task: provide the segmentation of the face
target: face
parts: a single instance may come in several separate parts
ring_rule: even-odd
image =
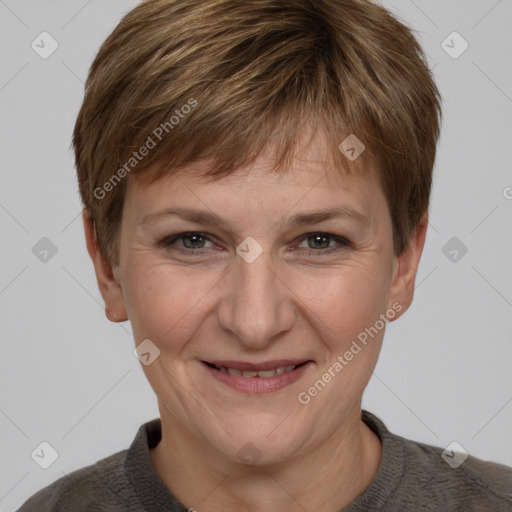
[[[399,259],[393,256],[391,220],[386,200],[371,169],[364,175],[342,175],[321,158],[329,151],[319,138],[293,162],[290,170],[280,174],[268,172],[273,160],[265,154],[252,165],[218,181],[203,178],[197,165],[148,185],[131,176],[128,184],[119,239],[120,259],[108,291],[101,289],[112,319],[130,318],[137,345],[147,338],[157,358],[143,369],[158,397],[162,415],[168,417],[230,459],[236,460],[242,447],[252,442],[264,462],[281,461],[316,445],[334,433],[347,418],[359,415],[360,400],[377,360],[385,328],[385,319],[397,319],[408,307],[423,238]],[[313,212],[336,210],[331,218],[300,218]],[[220,223],[211,218],[212,214],[222,219]]]

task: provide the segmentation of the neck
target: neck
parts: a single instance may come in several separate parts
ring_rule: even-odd
[[[181,423],[164,407],[160,407],[162,427],[162,440],[150,453],[151,459],[158,474],[173,495],[187,507],[205,512],[218,512],[226,510],[244,510],[252,512],[262,512],[270,510],[286,510],[291,512],[309,510],[322,510],[328,512],[337,512],[349,504],[367,488],[377,472],[381,457],[382,446],[379,439],[361,420],[359,403],[333,434],[318,445],[310,447],[293,458],[276,464],[261,466],[248,466],[225,458],[202,438],[198,437]]]

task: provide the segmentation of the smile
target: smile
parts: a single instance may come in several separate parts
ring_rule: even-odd
[[[295,370],[297,368],[303,364],[306,364],[306,362],[299,364],[295,365],[281,366],[267,370],[256,371],[252,370],[240,370],[240,369],[223,366],[217,366],[210,363],[205,363],[219,371],[224,372],[230,373],[232,375],[247,377],[257,377],[266,378],[271,377]]]
[[[232,361],[217,361],[213,362],[201,361],[202,365],[209,373],[213,377],[218,381],[238,391],[249,393],[266,393],[278,390],[298,380],[310,365],[314,364],[312,360],[303,361],[272,361],[260,364],[255,364]]]

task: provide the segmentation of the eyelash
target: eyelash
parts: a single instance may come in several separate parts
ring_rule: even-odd
[[[194,256],[205,252],[201,249],[184,249],[176,246],[172,247],[177,241],[194,235],[204,239],[213,243],[211,239],[205,234],[201,232],[186,232],[175,235],[168,236],[158,242],[157,246],[165,249],[179,252],[188,256]],[[353,244],[346,238],[333,234],[322,232],[311,232],[303,235],[300,239],[301,242],[311,236],[321,236],[332,240],[338,243],[340,245],[324,249],[309,249],[301,248],[301,249],[310,251],[309,254],[321,255],[326,254],[331,254],[345,248],[352,248]]]

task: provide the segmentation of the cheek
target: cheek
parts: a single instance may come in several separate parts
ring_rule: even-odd
[[[352,264],[320,277],[318,273],[313,280],[310,276],[297,291],[310,311],[306,314],[322,347],[317,344],[318,366],[316,376],[306,385],[315,387],[318,379],[332,381],[330,392],[323,394],[320,403],[334,396],[340,409],[362,394],[372,374],[378,359],[386,326],[380,315],[386,312],[387,304],[387,285],[386,277],[377,264],[373,265]]]
[[[333,380],[332,390],[340,401],[339,407],[361,395],[366,387],[377,363],[387,323],[383,318],[387,310],[388,284],[387,277],[375,267],[366,267],[344,272],[339,276],[322,282],[324,292],[320,293],[320,289],[310,288],[310,303],[315,314],[308,317],[318,317],[322,321],[317,323],[319,336],[324,346],[325,357],[319,362],[318,377]],[[327,393],[323,399],[329,399]]]
[[[368,264],[356,263],[325,272],[310,273],[301,280],[297,279],[294,288],[295,293],[310,312],[307,317],[317,319],[316,323],[327,335],[333,344],[346,344],[348,340],[358,335],[363,330],[373,324],[387,308],[387,299],[389,292],[388,278],[378,264],[373,265]]]
[[[155,342],[160,348],[165,350],[166,345],[174,350],[178,349],[180,340],[186,341],[197,327],[198,318],[205,315],[204,309],[208,302],[208,297],[215,288],[215,283],[223,276],[205,272],[199,273],[184,267],[177,267],[164,263],[156,264],[142,264],[138,266],[134,265],[131,277],[127,282],[125,293],[126,305],[137,343],[143,339],[148,338]]]

